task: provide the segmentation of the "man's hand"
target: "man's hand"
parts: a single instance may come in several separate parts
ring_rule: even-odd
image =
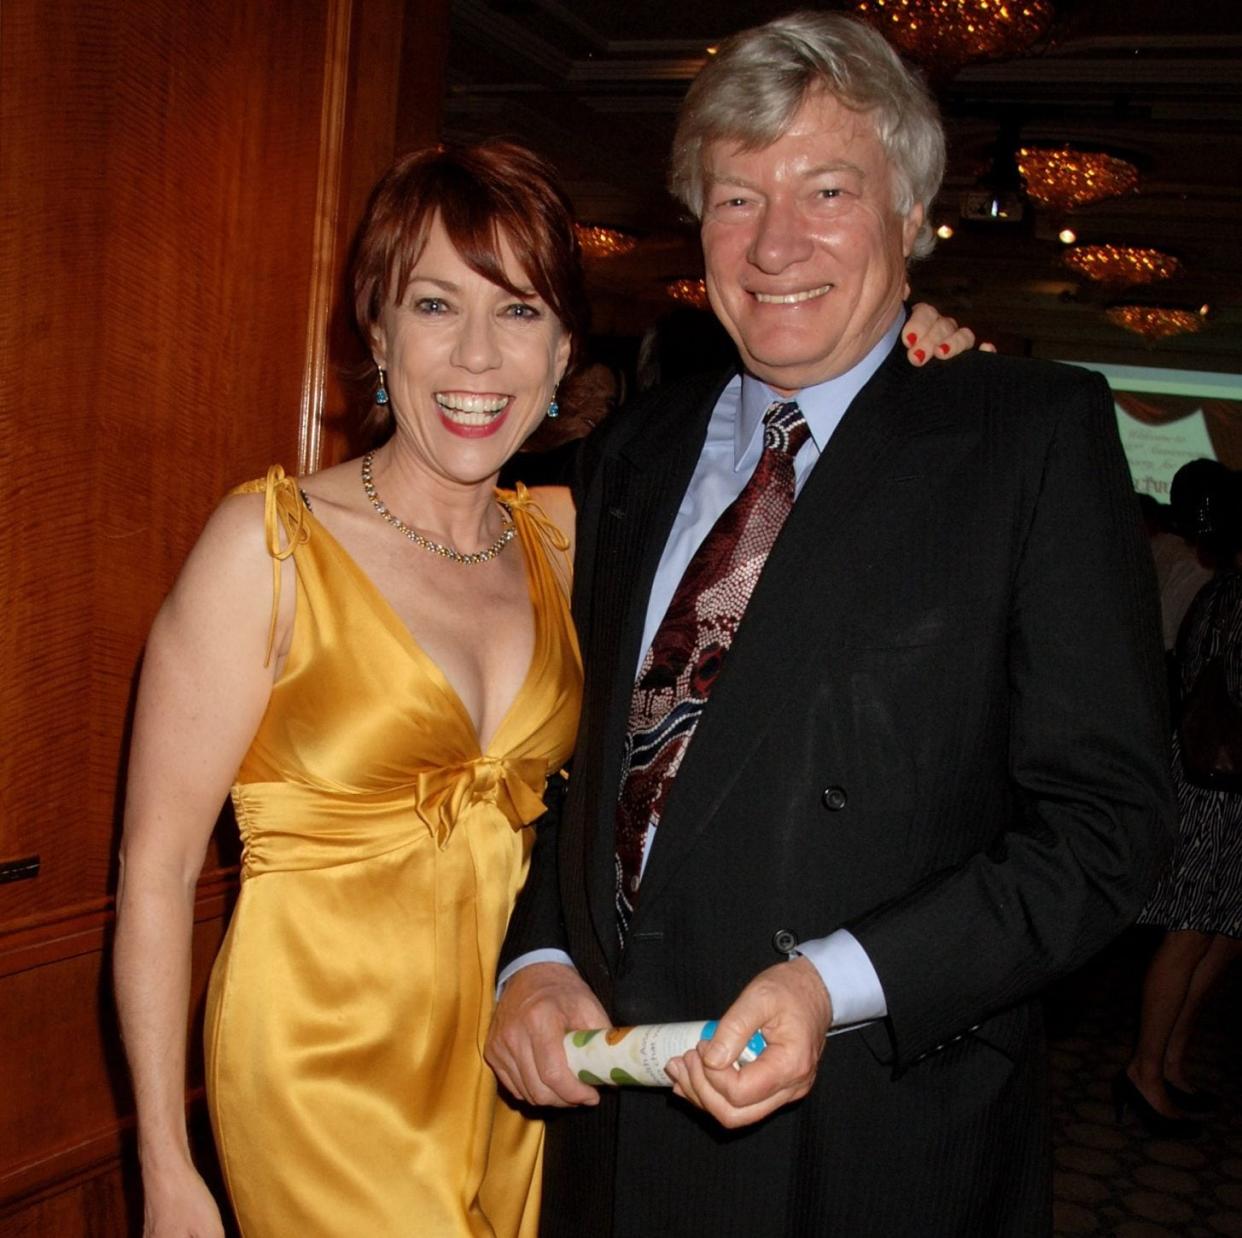
[[[567,1031],[610,1026],[610,1020],[597,998],[573,968],[560,963],[535,963],[516,972],[507,982],[494,1015],[483,1055],[503,1086],[516,1097],[536,1106],[562,1107],[599,1104],[597,1089],[581,1082],[569,1069],[562,1041]]]
[[[769,967],[750,982],[720,1020],[715,1036],[666,1066],[676,1093],[707,1112],[728,1129],[756,1123],[777,1109],[806,1095],[813,1085],[825,1038],[832,1023],[832,1001],[815,967],[805,958]],[[733,1066],[754,1030],[761,1029],[768,1044],[761,1057],[737,1070]]]

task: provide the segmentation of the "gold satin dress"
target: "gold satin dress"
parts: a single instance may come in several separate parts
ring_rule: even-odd
[[[265,493],[265,526],[278,591],[281,560],[292,555],[296,568],[296,607],[289,654],[231,792],[244,845],[241,892],[209,986],[206,1027],[207,1078],[213,1133],[244,1238],[409,1238],[413,1236],[534,1236],[538,1218],[542,1127],[505,1105],[481,1053],[493,1005],[497,956],[516,895],[524,879],[545,781],[571,754],[580,703],[581,665],[568,608],[564,540],[522,489],[502,495],[512,505],[536,623],[535,651],[524,684],[485,752],[454,689],[360,568],[305,507],[295,483],[277,467],[240,491]]]

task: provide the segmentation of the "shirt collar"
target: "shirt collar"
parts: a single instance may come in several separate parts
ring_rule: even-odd
[[[773,401],[788,399],[796,400],[806,420],[817,450],[822,452],[853,399],[874,374],[895,344],[906,319],[904,311],[898,313],[883,336],[863,358],[845,373],[799,391],[792,397],[779,396],[767,384],[747,373],[743,374],[739,412],[734,427],[734,470],[741,467],[751,445],[761,435],[763,414]]]

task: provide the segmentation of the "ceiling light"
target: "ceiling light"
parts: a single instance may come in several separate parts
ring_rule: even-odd
[[[666,284],[666,292],[673,299],[701,309],[707,309],[709,304],[706,289],[705,280],[700,278],[680,278]]]
[[[1058,232],[1058,240],[1065,245],[1073,245],[1077,239],[1077,234],[1073,229],[1065,228]]]
[[[1053,17],[1052,0],[874,0],[856,0],[855,11],[877,29],[904,54],[940,77],[952,76],[966,62],[1016,54],[1026,49],[1045,33]]]
[[[1053,148],[1025,147],[1018,150],[1018,167],[1029,197],[1043,206],[1059,210],[1067,210],[1131,192],[1138,187],[1138,170],[1127,161],[1099,152],[1079,151],[1069,147]]]
[[[1064,253],[1063,260],[1067,266],[1093,281],[1129,285],[1148,284],[1171,278],[1181,272],[1181,264],[1175,257],[1153,248],[1103,244],[1078,246]]]
[[[632,252],[637,246],[637,239],[629,234],[617,229],[595,225],[576,224],[575,228],[580,246],[585,257],[590,258],[604,258],[621,256]]]
[[[1156,340],[1180,334],[1197,332],[1202,329],[1203,319],[1198,313],[1186,309],[1141,305],[1123,305],[1108,307],[1105,312],[1111,322],[1127,330],[1138,334],[1149,340]]]

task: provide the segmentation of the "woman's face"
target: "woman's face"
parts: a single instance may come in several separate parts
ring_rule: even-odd
[[[385,371],[397,432],[436,475],[453,482],[471,484],[490,480],[545,416],[556,385],[568,364],[571,340],[558,319],[531,286],[502,233],[499,248],[505,274],[525,295],[518,297],[474,271],[460,258],[436,215],[400,305],[390,302],[383,310],[373,338],[375,360]]]

